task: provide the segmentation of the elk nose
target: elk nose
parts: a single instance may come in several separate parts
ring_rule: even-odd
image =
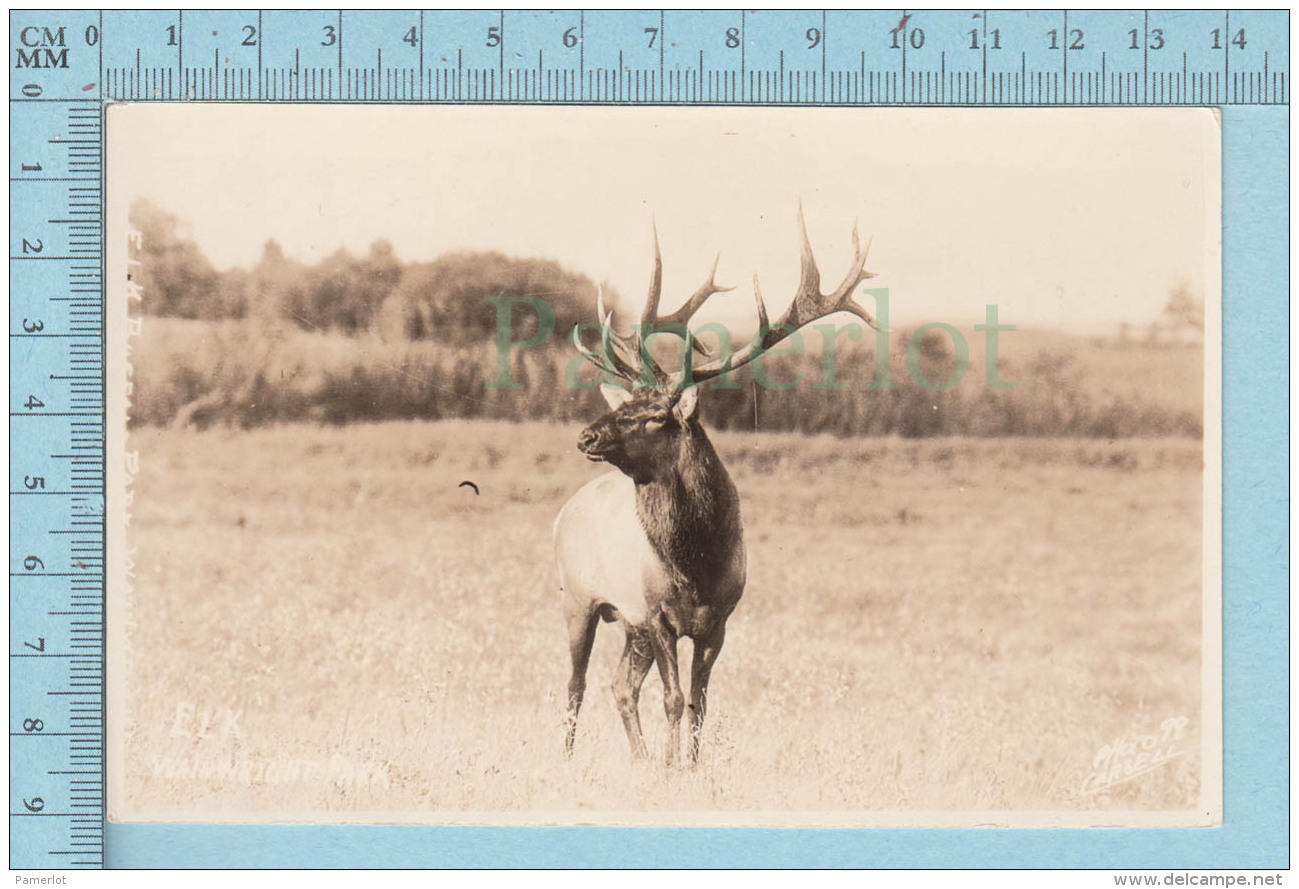
[[[591,449],[596,443],[598,436],[592,429],[588,428],[582,431],[579,435],[577,443],[579,449],[585,452]]]

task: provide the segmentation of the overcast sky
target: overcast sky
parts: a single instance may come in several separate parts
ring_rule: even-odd
[[[649,275],[651,218],[656,219],[664,256],[664,308],[673,308],[702,281],[716,251],[722,251],[718,282],[739,285],[735,294],[716,297],[718,318],[751,314],[751,277],[756,270],[773,317],[786,305],[797,278],[796,201],[801,197],[827,289],[846,270],[853,220],[874,243],[868,267],[880,274],[871,284],[888,287],[894,324],[939,320],[967,324],[996,302],[1004,323],[1060,325],[1150,321],[1180,278],[1203,294],[1208,264],[1217,262],[1220,221],[1220,137],[1213,115],[1198,109],[986,110],[271,106],[267,105],[115,105],[109,111],[109,198],[116,206],[142,196],[186,220],[203,252],[220,268],[255,264],[267,239],[275,238],[289,255],[311,263],[342,247],[361,252],[378,237],[390,239],[402,260],[427,260],[451,249],[493,249],[520,256],[550,257],[640,301]]]

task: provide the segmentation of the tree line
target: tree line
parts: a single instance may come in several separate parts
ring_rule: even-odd
[[[284,322],[304,330],[353,336],[371,331],[392,339],[459,343],[489,340],[496,334],[497,309],[486,297],[504,295],[530,295],[545,298],[555,313],[556,331],[567,331],[577,322],[590,320],[598,287],[589,277],[567,270],[553,260],[510,257],[498,252],[449,252],[430,262],[401,262],[388,240],[376,240],[362,256],[341,248],[314,265],[289,258],[275,240],[268,241],[253,268],[217,271],[190,236],[186,224],[175,215],[142,199],[130,206],[130,223],[141,235],[134,276],[144,292],[144,314],[193,320],[218,321],[250,319]],[[535,334],[536,316],[518,312],[516,338],[525,339]]]
[[[387,241],[375,241],[363,256],[341,249],[312,265],[289,257],[271,240],[253,268],[218,271],[203,254],[179,218],[142,200],[131,207],[131,225],[141,233],[133,274],[143,293],[144,339],[133,357],[135,388],[130,420],[135,425],[256,426],[274,422],[347,422],[483,416],[506,419],[588,420],[603,410],[594,374],[567,341],[573,326],[595,320],[596,283],[550,260],[509,257],[497,252],[449,252],[429,262],[401,262]],[[726,385],[714,384],[703,406],[705,422],[716,428],[775,430],[844,435],[1121,437],[1202,434],[1201,413],[1161,399],[1157,389],[1115,392],[1097,384],[1067,354],[1040,350],[1032,360],[1002,361],[1005,378],[1022,383],[1005,388],[975,383],[943,391],[921,383],[951,378],[956,359],[949,338],[932,329],[913,345],[910,331],[897,331],[882,359],[871,336],[842,355],[832,387],[816,381],[823,358],[786,354],[765,359],[771,379],[788,382],[811,372],[806,386],[759,384],[752,367],[741,368]],[[540,347],[503,350],[498,319],[502,297],[537,297],[553,312],[553,335]],[[538,334],[540,312],[511,310],[508,343],[525,343]],[[1186,294],[1176,307],[1189,319],[1202,312],[1202,305]],[[502,372],[520,388],[500,388]],[[582,385],[573,385],[575,364],[582,369]]]

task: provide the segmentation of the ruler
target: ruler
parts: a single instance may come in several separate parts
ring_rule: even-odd
[[[819,11],[197,11],[153,10],[48,19],[47,28],[68,21],[63,45],[30,31],[27,72],[56,63],[64,49],[99,62],[89,91],[106,100],[693,103],[760,104],[982,104],[1007,105],[1284,104],[1288,102],[1288,14],[1284,11]]]
[[[98,37],[98,14],[25,13],[11,15],[9,314],[10,427],[9,690],[11,867],[99,867],[104,858],[104,361],[102,177],[102,92],[97,88],[98,50],[84,39]]]
[[[104,864],[104,657],[105,521],[103,115],[108,102],[555,103],[841,106],[1289,105],[1287,11],[625,11],[82,11],[10,12],[10,861],[11,868],[98,867]]]

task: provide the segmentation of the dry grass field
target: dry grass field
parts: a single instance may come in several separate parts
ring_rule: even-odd
[[[551,553],[550,524],[564,500],[598,472],[574,448],[577,426],[445,421],[349,426],[281,425],[250,431],[137,428],[127,447],[142,454],[129,536],[137,571],[129,608],[129,664],[123,682],[127,792],[116,814],[180,820],[234,815],[404,813],[414,821],[470,812],[568,812],[567,819],[599,819],[601,812],[780,811],[1186,809],[1200,792],[1201,446],[1195,440],[843,439],[766,434],[712,435],[742,494],[751,578],[713,678],[703,760],[695,769],[633,763],[607,686],[622,642],[617,625],[601,625],[575,755],[562,756],[562,710],[568,663]],[[1171,761],[1100,792],[1089,781],[1102,747],[1149,733],[1176,716],[1189,719]],[[641,706],[650,745],[661,754],[665,731],[658,676],[651,672]]]

